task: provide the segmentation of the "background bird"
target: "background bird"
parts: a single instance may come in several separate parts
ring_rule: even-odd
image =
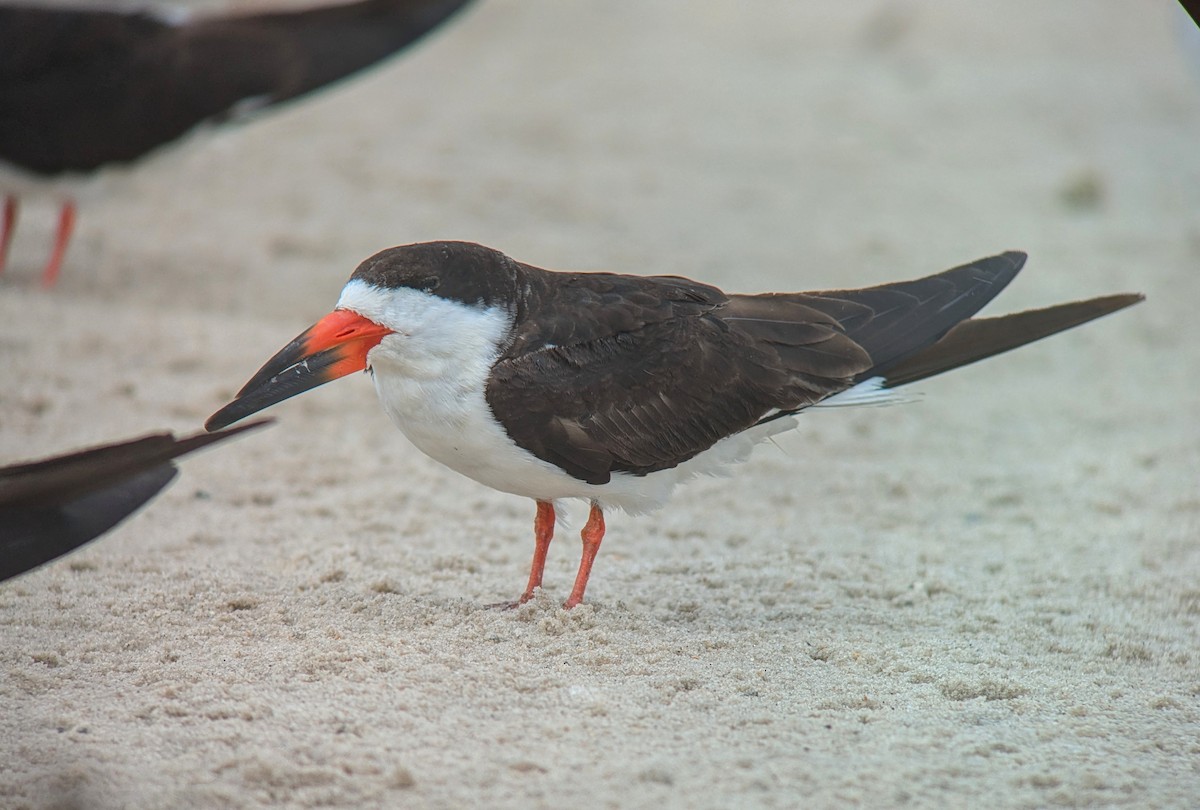
[[[236,428],[178,439],[169,433],[160,433],[41,460],[0,468],[0,581],[9,579],[68,553],[107,532],[162,490],[178,473],[173,459],[271,422],[262,420]]]
[[[363,0],[353,3],[282,12],[192,18],[182,13],[135,13],[13,5],[0,6],[0,160],[28,177],[45,179],[65,173],[88,173],[108,164],[131,162],[180,137],[203,122],[224,122],[305,95],[372,65],[416,41],[468,4],[471,0]],[[76,219],[75,200],[67,195],[61,207],[53,250],[42,275],[43,286],[55,284]],[[17,181],[10,170],[0,223],[0,272],[4,265],[18,215]]]
[[[485,485],[536,500],[535,551],[529,581],[516,604],[529,600],[540,585],[559,498],[582,498],[591,504],[577,579],[564,607],[580,604],[604,531],[603,509],[614,506],[636,514],[660,507],[678,482],[745,458],[755,443],[795,425],[794,415],[812,406],[869,404],[890,400],[890,389],[984,359],[1141,301],[1137,293],[1108,296],[991,318],[971,318],[1016,276],[1026,256],[1012,251],[916,280],[854,290],[748,295],[729,294],[683,277],[553,272],[517,262],[497,251],[472,243],[436,242],[392,248],[367,259],[352,273],[335,310],[278,352],[205,427],[216,430],[298,393],[358,370],[371,370],[381,403],[399,429],[424,453]]]

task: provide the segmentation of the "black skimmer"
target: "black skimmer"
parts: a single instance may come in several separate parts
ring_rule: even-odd
[[[1012,251],[916,280],[854,290],[741,295],[681,277],[547,271],[511,259],[498,251],[472,243],[438,242],[388,248],[355,269],[335,309],[270,359],[228,405],[208,419],[207,429],[220,429],[263,408],[354,371],[370,369],[384,410],[414,445],[436,460],[489,487],[536,500],[535,549],[528,585],[516,604],[528,601],[540,584],[559,499],[581,498],[591,503],[578,575],[564,607],[580,604],[604,533],[603,509],[614,506],[636,514],[660,507],[678,482],[745,458],[755,443],[795,425],[794,415],[813,406],[867,404],[894,397],[890,390],[1006,351],[1139,302],[1141,294],[1114,295],[991,318],[971,318],[1015,277],[1027,257]]]
[[[374,64],[414,42],[466,5],[471,0],[361,0],[351,3],[284,12],[190,18],[182,14],[139,13],[16,5],[0,5],[0,160],[37,177],[89,172],[108,164],[132,162],[187,133],[202,122],[221,122],[302,96]],[[52,286],[57,279],[75,220],[75,201],[69,196],[62,205],[54,248],[42,277],[43,286]],[[7,192],[0,224],[0,271],[16,224],[19,198]]]
[[[70,552],[108,531],[163,489],[178,474],[173,459],[272,421],[262,420],[238,428],[177,439],[171,433],[159,433],[52,458],[0,468],[0,580],[9,579]]]

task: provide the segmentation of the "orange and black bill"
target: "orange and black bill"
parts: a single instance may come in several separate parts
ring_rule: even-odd
[[[350,311],[335,310],[297,337],[274,356],[252,377],[238,393],[235,399],[210,417],[204,425],[208,431],[218,430],[284,400],[338,378],[367,368],[367,355],[391,330]]]

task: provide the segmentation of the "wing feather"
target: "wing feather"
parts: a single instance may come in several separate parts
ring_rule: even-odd
[[[526,294],[518,305],[516,334],[495,365],[486,393],[493,411],[515,443],[588,483],[605,484],[614,472],[645,474],[677,466],[723,439],[763,421],[799,411],[844,390],[931,345],[994,297],[1019,270],[1025,256],[1012,253],[985,259],[926,278],[865,289],[809,293],[728,296],[713,287],[674,277],[639,277],[608,274],[555,274],[522,265]]]

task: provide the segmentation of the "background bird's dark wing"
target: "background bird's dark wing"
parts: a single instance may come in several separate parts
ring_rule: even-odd
[[[19,575],[68,553],[98,537],[130,515],[165,487],[179,472],[171,462],[164,462],[100,490],[85,494],[59,505],[36,508],[0,507],[0,581]]]
[[[8,579],[78,548],[116,525],[165,487],[178,474],[172,459],[270,422],[263,420],[215,433],[203,433],[180,439],[166,432],[35,462],[0,468],[0,580]]]
[[[36,81],[42,77],[60,71],[83,69],[107,59],[120,58],[136,46],[169,27],[167,23],[149,14],[36,6],[0,5],[0,86],[10,83]]]
[[[70,9],[52,10],[19,6],[0,9],[0,158],[40,174],[91,170],[107,163],[131,161],[181,136],[203,121],[217,120],[300,96],[369,66],[412,43],[467,4],[470,0],[363,0],[359,2],[270,14],[212,17],[171,25],[149,15]]]
[[[588,483],[605,483],[616,470],[644,474],[676,466],[731,435],[772,417],[801,410],[880,372],[933,343],[995,296],[1021,268],[1024,255],[1012,253],[986,259],[922,279],[865,289],[811,293],[726,296],[714,288],[681,279],[583,274],[540,288],[535,282],[511,345],[497,363],[487,389],[488,403],[512,439],[521,447]]]
[[[262,75],[275,77],[278,88],[271,100],[279,102],[328,85],[374,64],[419,40],[470,4],[471,0],[360,0],[352,3],[331,3],[313,8],[220,18],[194,26],[196,41],[212,43],[234,40],[243,32],[251,32],[260,37],[260,42],[288,43],[290,59],[273,66],[259,62]],[[243,49],[240,54],[246,59],[251,55]]]

